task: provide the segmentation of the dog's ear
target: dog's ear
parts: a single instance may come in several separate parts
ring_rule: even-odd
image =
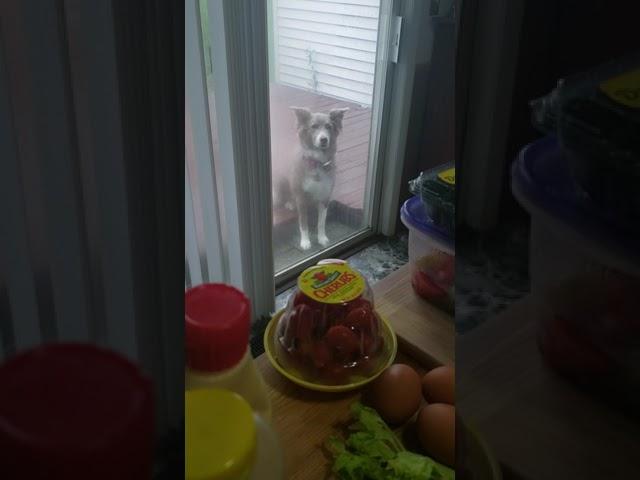
[[[297,126],[300,127],[308,125],[311,118],[311,113],[309,109],[305,107],[293,107],[293,106],[289,108],[291,108],[294,112],[296,116],[297,120]]]
[[[338,109],[334,109],[330,110],[329,115],[331,122],[335,125],[337,130],[340,131],[342,130],[342,122],[344,115],[350,108],[340,108]]]

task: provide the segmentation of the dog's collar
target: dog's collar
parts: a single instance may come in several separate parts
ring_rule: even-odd
[[[316,168],[321,168],[325,169],[329,167],[330,167],[333,162],[333,160],[329,160],[325,162],[322,162],[316,159],[311,156],[307,156],[306,159],[310,166]]]

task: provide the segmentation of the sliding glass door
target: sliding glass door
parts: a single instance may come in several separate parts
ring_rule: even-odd
[[[291,277],[320,255],[337,254],[345,247],[370,235],[375,231],[374,213],[377,197],[376,180],[379,170],[379,133],[387,75],[392,2],[383,0],[268,0],[270,118],[272,173],[274,269],[279,278]]]
[[[186,286],[206,281],[224,281],[243,288],[254,301],[255,314],[267,314],[273,306],[274,287],[283,287],[304,268],[322,257],[339,257],[379,233],[392,234],[395,229],[419,38],[427,16],[428,2],[410,0],[187,0],[185,73],[187,122],[185,129],[187,166],[185,251]]]

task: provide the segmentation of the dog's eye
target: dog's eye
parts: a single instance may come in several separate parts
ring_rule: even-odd
[[[332,124],[328,123],[326,125],[325,123],[325,127],[326,129],[330,129],[332,128]]]
[[[317,124],[312,124],[311,128],[315,129],[319,128],[319,125]]]

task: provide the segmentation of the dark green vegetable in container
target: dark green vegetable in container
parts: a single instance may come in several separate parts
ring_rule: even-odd
[[[421,172],[420,176],[409,182],[409,190],[415,195],[421,198],[428,217],[432,220],[434,224],[443,229],[453,237],[455,234],[455,168],[454,164],[450,163],[427,171]]]
[[[331,437],[327,442],[327,447],[334,457],[333,472],[339,480],[454,480],[455,474],[453,470],[427,457],[406,450],[400,441],[375,410],[364,406],[360,403],[356,403],[350,408],[354,421],[349,428],[352,432],[346,439]]]

